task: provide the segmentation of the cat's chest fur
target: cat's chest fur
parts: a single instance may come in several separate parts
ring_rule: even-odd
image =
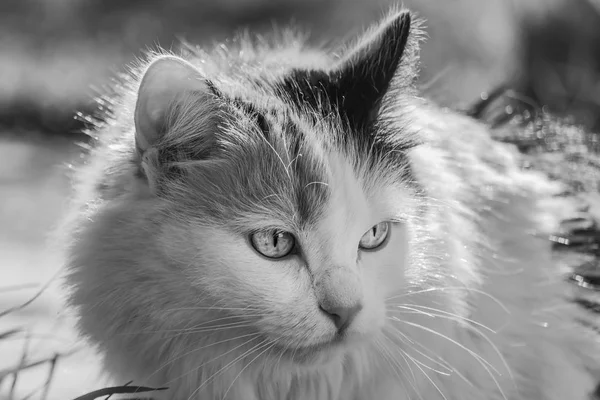
[[[81,185],[70,225],[66,279],[70,305],[77,311],[80,331],[101,350],[107,371],[117,381],[170,388],[159,395],[168,400],[435,400],[543,400],[586,399],[596,382],[598,344],[578,328],[576,310],[568,301],[564,282],[554,267],[545,235],[557,222],[543,208],[555,188],[544,176],[521,170],[514,150],[490,140],[488,128],[466,117],[442,110],[420,98],[413,82],[417,76],[418,38],[408,12],[394,12],[341,56],[305,49],[294,40],[272,48],[241,42],[238,50],[199,53],[186,59],[171,55],[157,56],[131,77],[110,121],[97,129],[101,143],[80,175]]]

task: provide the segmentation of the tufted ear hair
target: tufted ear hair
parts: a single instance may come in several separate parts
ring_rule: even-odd
[[[410,85],[416,76],[415,56],[412,51],[406,63],[406,68],[401,69],[411,33],[411,14],[407,11],[401,11],[392,14],[363,36],[356,45],[352,48],[329,70],[296,70],[286,84],[286,89],[295,101],[302,101],[310,103],[317,109],[322,108],[323,104],[330,104],[355,128],[363,128],[373,122],[385,94],[389,92],[393,80],[397,78],[406,86]]]
[[[139,87],[134,117],[135,121],[135,142],[138,156],[142,155],[150,148],[155,146],[169,130],[174,110],[177,106],[189,100],[191,95],[199,101],[194,102],[196,106],[209,108],[214,104],[211,100],[213,96],[208,83],[195,67],[183,59],[173,56],[163,56],[152,62],[147,68],[144,74]]]

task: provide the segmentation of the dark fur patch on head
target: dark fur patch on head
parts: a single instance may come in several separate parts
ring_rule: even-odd
[[[279,87],[280,92],[300,110],[309,108],[326,118],[333,112],[339,115],[346,127],[355,130],[369,129],[375,120],[384,96],[388,93],[393,80],[397,73],[408,41],[411,23],[410,13],[403,13],[392,18],[377,29],[366,35],[360,43],[333,67],[328,70],[307,70],[297,69],[284,78]]]
[[[332,138],[340,149],[345,149],[348,155],[371,164],[387,159],[389,163],[406,164],[405,153],[418,143],[413,133],[403,132],[402,96],[409,97],[414,94],[414,82],[417,75],[417,55],[419,36],[418,21],[415,34],[411,34],[411,16],[406,11],[392,15],[380,25],[366,34],[359,43],[329,69],[294,69],[274,85],[275,93],[299,113],[306,115],[316,123],[323,120],[338,128]],[[408,166],[402,170],[410,175]]]

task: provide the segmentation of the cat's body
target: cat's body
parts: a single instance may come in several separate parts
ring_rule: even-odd
[[[81,177],[80,199],[85,203],[74,215],[69,263],[70,302],[78,311],[81,331],[105,354],[106,368],[118,382],[170,387],[160,395],[167,399],[296,400],[445,399],[586,399],[595,385],[595,344],[575,324],[575,311],[566,298],[566,287],[551,261],[549,244],[543,237],[556,223],[541,207],[554,189],[541,175],[520,170],[513,150],[491,140],[485,126],[421,100],[412,85],[416,75],[417,39],[409,36],[410,16],[397,12],[341,59],[303,48],[291,39],[278,48],[254,48],[242,41],[239,49],[196,55],[187,61],[159,55],[132,79],[112,121],[98,132],[102,144]],[[264,255],[277,253],[292,239],[295,246],[277,260]],[[377,239],[377,228],[390,234],[367,250],[363,245]],[[275,232],[265,243],[255,239],[258,232]]]

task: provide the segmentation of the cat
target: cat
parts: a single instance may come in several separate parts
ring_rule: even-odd
[[[186,55],[158,52],[132,70],[115,99],[113,115],[93,133],[100,142],[78,176],[76,203],[69,220],[68,256],[65,277],[69,304],[76,312],[80,333],[102,352],[105,369],[117,382],[169,388],[155,395],[160,399],[299,400],[586,399],[594,389],[598,370],[597,342],[576,324],[577,309],[568,300],[566,284],[554,266],[546,234],[558,223],[544,207],[558,188],[542,174],[520,168],[515,148],[491,140],[488,127],[464,115],[437,106],[420,95],[417,85],[422,22],[407,10],[396,8],[355,42],[336,54],[305,46],[299,38],[287,33],[272,43],[245,38],[210,51],[198,49]]]

